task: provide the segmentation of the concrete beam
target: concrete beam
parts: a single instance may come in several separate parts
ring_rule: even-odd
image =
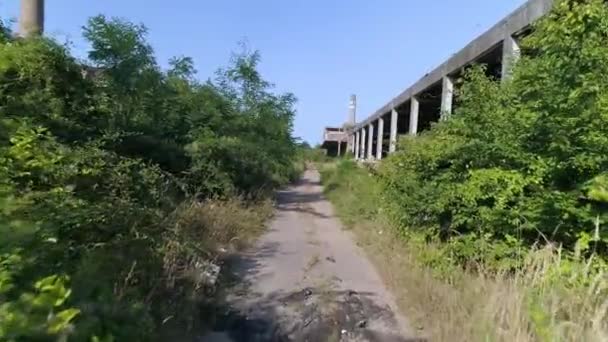
[[[418,129],[419,107],[419,100],[415,97],[411,97],[410,112],[409,129],[408,134],[414,137],[417,133]]]
[[[367,159],[372,161],[373,157],[372,151],[373,147],[373,140],[374,124],[372,123],[371,122],[368,126],[368,136],[367,155]]]
[[[44,28],[44,0],[21,0],[21,10],[19,22],[19,36],[26,38],[35,35],[43,34]]]
[[[383,117],[380,117],[378,121],[378,125],[377,130],[378,134],[377,135],[376,158],[377,160],[381,160],[382,158],[383,142],[384,136],[383,138],[384,126],[384,121]]]
[[[398,107],[410,100],[413,96],[421,93],[440,81],[446,76],[452,75],[468,65],[475,62],[479,58],[492,49],[502,43],[506,36],[515,36],[551,10],[554,0],[530,0],[524,4],[455,54],[441,65],[425,75],[415,83],[363,121],[356,126],[362,128],[366,126],[380,117],[391,112],[392,107]]]
[[[454,84],[452,78],[448,76],[444,76],[442,82],[441,108],[441,120],[445,120],[451,115],[452,111],[453,102]]]
[[[397,141],[398,117],[398,112],[393,108],[392,107],[391,114],[390,128],[389,147],[389,154],[393,154],[396,150]]]

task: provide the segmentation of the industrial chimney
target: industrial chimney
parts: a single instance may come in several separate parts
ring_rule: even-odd
[[[21,0],[21,12],[19,22],[19,32],[20,36],[25,38],[34,35],[42,34],[44,30],[44,0]]]
[[[354,154],[355,150],[355,138],[354,134],[351,134],[356,124],[356,95],[352,94],[350,97],[349,106],[349,114],[348,119],[344,127],[346,132],[347,138],[347,150]]]
[[[354,94],[350,96],[349,109],[349,114],[348,123],[352,128],[356,123],[356,95]]]

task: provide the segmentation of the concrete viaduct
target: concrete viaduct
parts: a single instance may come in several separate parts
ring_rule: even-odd
[[[358,160],[378,160],[396,151],[398,135],[414,135],[430,128],[431,123],[448,118],[453,110],[455,82],[467,67],[475,63],[485,64],[489,75],[504,79],[508,78],[512,63],[520,54],[518,41],[530,32],[531,23],[548,13],[552,8],[553,0],[530,0],[466,46],[446,61],[405,90],[366,119],[356,124],[348,133],[348,150]]]

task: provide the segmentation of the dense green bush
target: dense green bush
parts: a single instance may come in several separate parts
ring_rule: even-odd
[[[461,238],[452,238],[446,241],[429,241],[424,231],[401,229],[385,215],[382,180],[370,169],[357,166],[355,162],[346,160],[324,165],[320,169],[327,198],[333,202],[336,212],[357,237],[357,242],[375,262],[386,283],[398,299],[398,304],[414,324],[424,328],[424,335],[435,341],[605,341],[608,333],[608,313],[606,309],[606,297],[608,293],[607,263],[595,255],[588,257],[576,256],[550,245],[514,248],[517,241],[479,238],[472,234],[463,234]],[[505,249],[509,249],[510,256],[505,258]]]
[[[524,54],[513,71],[513,78],[505,83],[486,77],[482,66],[467,70],[465,83],[459,91],[459,104],[451,119],[434,125],[431,130],[416,138],[405,138],[400,141],[399,152],[382,164],[380,173],[383,180],[385,201],[391,204],[390,213],[406,233],[416,228],[432,238],[453,239],[454,255],[462,261],[482,259],[501,267],[514,267],[522,247],[538,243],[554,243],[579,252],[589,251],[590,247],[605,255],[608,241],[606,195],[608,160],[608,9],[602,0],[563,0],[557,2],[552,12],[535,25],[533,33],[521,43]]]
[[[194,241],[183,229],[205,230],[210,227],[184,227],[180,214],[183,202],[195,196],[200,202],[211,198],[256,197],[294,177],[297,146],[292,136],[295,97],[290,94],[275,94],[257,71],[258,53],[236,54],[229,68],[219,71],[215,81],[197,82],[192,59],[184,57],[172,59],[170,71],[161,70],[145,37],[146,27],[99,16],[89,20],[83,34],[92,46],[87,62],[77,61],[66,47],[46,38],[13,39],[5,29],[0,44],[0,340],[116,340],[120,341],[151,340],[163,322],[185,320],[182,302],[193,299],[191,294],[178,288],[197,288],[182,277],[175,278],[174,271],[198,263],[209,255],[210,241]]]

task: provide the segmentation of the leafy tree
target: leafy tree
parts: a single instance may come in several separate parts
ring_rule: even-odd
[[[183,201],[241,194],[250,197],[258,196],[288,180],[295,171],[296,147],[292,132],[295,98],[290,94],[275,94],[257,70],[260,55],[256,52],[236,55],[228,68],[221,71],[216,81],[198,82],[192,58],[180,57],[170,60],[170,70],[161,70],[146,39],[147,28],[119,19],[97,16],[89,20],[83,34],[92,46],[86,66],[72,57],[68,48],[46,38],[14,40],[7,34],[0,39],[0,217],[0,339],[19,340],[27,339],[50,340],[65,338],[76,340],[150,340],[167,316],[184,319],[180,304],[191,300],[185,288],[197,288],[186,279],[174,280],[167,260],[183,265],[202,257],[206,241],[191,241],[175,230],[175,213]]]

